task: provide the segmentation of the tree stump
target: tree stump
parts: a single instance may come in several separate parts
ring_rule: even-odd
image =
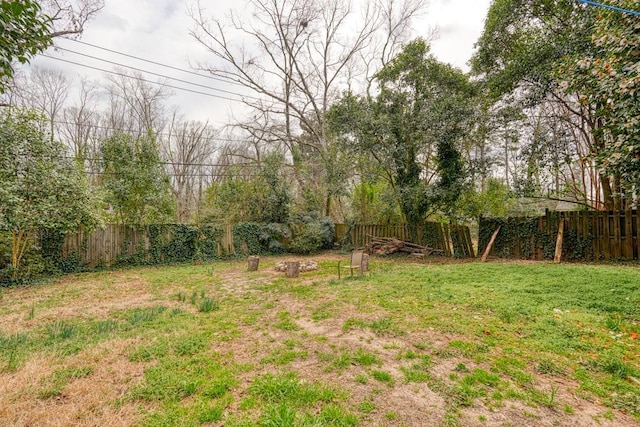
[[[286,264],[286,276],[290,278],[294,278],[299,276],[300,266],[300,262],[296,261],[287,261]]]
[[[259,257],[257,256],[249,256],[248,261],[248,271],[256,271],[258,270],[259,262]]]
[[[369,265],[369,254],[365,253],[364,252],[361,264],[361,273],[363,274],[368,271]]]

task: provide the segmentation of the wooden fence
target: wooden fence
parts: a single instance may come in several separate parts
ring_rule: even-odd
[[[487,244],[491,235],[498,226],[502,226],[490,254],[507,258],[540,260],[545,259],[553,259],[560,225],[563,233],[562,255],[563,259],[592,261],[590,260],[640,259],[640,215],[638,210],[628,210],[626,211],[601,211],[547,212],[544,216],[533,218],[481,219],[479,235],[479,251],[483,251]]]
[[[78,256],[82,264],[93,266],[97,264],[111,265],[115,263],[118,257],[129,256],[133,256],[138,250],[142,249],[147,252],[150,246],[149,237],[149,231],[147,227],[141,229],[128,226],[110,224],[103,228],[99,228],[89,233],[82,231],[75,233],[70,233],[66,235],[62,249],[62,258],[66,257],[71,254]]]
[[[146,257],[150,256],[151,243],[149,227],[137,228],[129,226],[111,224],[88,233],[83,231],[66,235],[62,248],[62,258],[74,254],[82,265],[95,266],[100,264],[106,266],[115,264],[119,260],[142,254]],[[436,223],[425,223],[419,230],[418,243],[437,249],[443,249],[445,256],[452,256],[455,251],[460,256],[471,257],[475,256],[468,227]],[[355,247],[361,247],[370,242],[373,237],[394,237],[409,241],[409,231],[405,225],[356,225],[350,228],[344,224],[336,224],[336,239],[337,243],[343,243],[349,233],[351,245]],[[235,253],[233,229],[232,225],[228,224],[219,227],[223,230],[221,237],[216,242],[218,257]]]
[[[475,253],[470,234],[469,228],[465,226],[444,224],[433,222],[427,222],[422,226],[418,228],[418,237],[415,243],[443,250],[445,256],[453,256],[453,254],[464,257],[474,257]],[[376,237],[393,237],[407,241],[411,241],[407,225],[355,225],[350,228],[345,224],[336,224],[336,242],[341,243],[347,241],[355,248],[366,246]]]
[[[133,227],[124,225],[110,224],[89,233],[83,231],[66,234],[62,247],[62,259],[72,254],[78,257],[81,264],[93,267],[99,264],[108,266],[114,264],[120,259],[131,257],[142,253],[147,259],[151,256],[149,252],[151,248],[150,231],[149,227]],[[222,230],[221,237],[214,242],[218,256],[231,254],[235,252],[233,240],[232,226],[228,224],[220,227]]]

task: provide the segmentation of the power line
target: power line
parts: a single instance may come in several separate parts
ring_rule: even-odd
[[[125,130],[123,129],[113,127],[94,124],[83,124],[76,122],[71,122],[59,120],[52,120],[53,123],[58,124],[64,124],[74,126],[85,126],[89,128],[103,129],[118,132],[125,132]],[[205,138],[200,138],[203,140],[208,141],[229,142],[227,143],[241,142],[237,140],[215,137],[207,137]],[[160,132],[156,133],[154,131],[153,135],[158,136],[164,136],[170,138],[174,136],[173,134],[164,132]]]
[[[159,161],[158,164],[167,165],[180,165],[184,166],[205,167],[227,167],[240,166],[257,167],[256,163],[250,163],[248,162],[244,163],[222,164],[196,163],[190,163],[167,161]],[[101,161],[105,159],[97,157],[90,157],[80,158],[76,156],[63,156],[64,159],[80,160],[89,161]],[[142,163],[139,161],[135,161],[134,159],[133,163]]]
[[[627,9],[610,5],[604,4],[589,0],[577,0],[578,2],[592,6],[599,7],[619,12],[636,16],[640,17],[640,12]]]
[[[233,80],[229,78],[219,77],[202,74],[189,70],[165,64],[151,60],[146,59],[133,55],[121,52],[114,50],[89,43],[80,40],[72,39],[65,39],[77,43],[119,55],[160,66],[201,77],[238,86],[242,87],[246,87],[246,86]]]
[[[165,86],[173,89],[185,91],[210,97],[232,101],[237,102],[244,102],[240,99],[236,99],[219,95],[211,94],[186,88],[183,88],[151,81],[137,76],[133,76],[122,73],[115,71],[92,66],[60,58],[45,54],[41,54],[41,56],[49,58],[55,60],[68,63],[79,66],[117,75],[128,78],[132,78],[140,81],[152,84]]]
[[[263,99],[249,95],[244,95],[239,93],[200,84],[177,78],[172,77],[162,74],[138,68],[90,55],[86,54],[62,47],[58,47],[60,50],[81,56],[108,63],[114,65],[145,73],[159,77],[180,82],[207,89],[221,92],[241,97],[250,98],[260,101],[264,100]]]

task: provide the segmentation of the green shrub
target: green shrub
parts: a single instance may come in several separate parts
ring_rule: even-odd
[[[292,240],[289,247],[291,252],[302,254],[307,254],[319,251],[325,249],[329,249],[333,247],[335,234],[335,225],[331,218],[325,217],[318,219],[313,219],[309,217],[301,217],[300,219],[304,221],[299,231]]]

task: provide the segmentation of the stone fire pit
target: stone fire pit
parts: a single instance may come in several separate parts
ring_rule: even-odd
[[[317,262],[311,261],[300,261],[294,260],[295,262],[299,262],[299,272],[305,272],[318,270]],[[282,261],[275,264],[275,270],[281,272],[287,272],[287,263],[292,261]]]

